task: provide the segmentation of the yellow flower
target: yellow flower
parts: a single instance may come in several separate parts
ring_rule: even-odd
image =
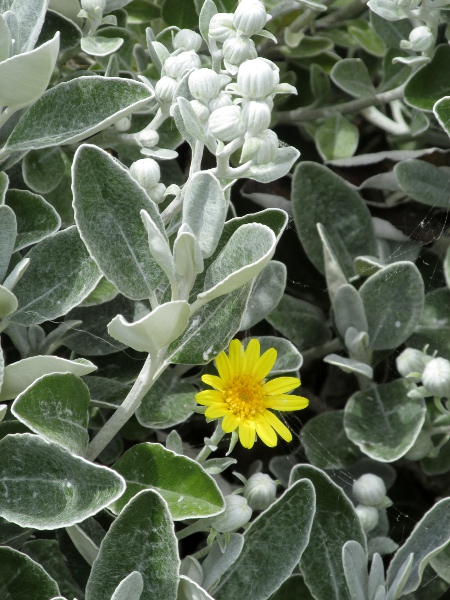
[[[238,429],[240,441],[245,448],[252,448],[257,434],[267,446],[274,447],[277,443],[277,434],[289,443],[292,439],[292,433],[270,409],[281,411],[293,411],[302,409],[308,406],[308,399],[287,393],[300,386],[300,379],[293,377],[279,377],[266,382],[265,379],[275,364],[278,352],[273,348],[268,349],[261,357],[259,340],[252,339],[244,352],[241,342],[235,339],[230,344],[228,357],[224,351],[215,360],[219,376],[207,375],[202,376],[202,381],[215,389],[202,391],[196,394],[196,400],[199,404],[207,406],[205,416],[210,419],[217,419],[223,417],[222,428],[224,432],[230,433]]]

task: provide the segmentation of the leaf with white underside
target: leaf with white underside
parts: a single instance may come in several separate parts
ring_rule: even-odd
[[[203,469],[200,465],[190,458],[178,455],[158,444],[144,443],[133,446],[112,467],[123,476],[127,484],[127,488],[122,497],[111,505],[110,509],[117,513],[121,511],[130,499],[143,490],[155,490],[163,497],[174,520],[180,520],[192,518],[202,518],[214,516],[222,512],[224,508],[224,500],[214,480]]]
[[[73,186],[75,217],[81,236],[89,251],[108,280],[112,282],[123,295],[134,300],[148,298],[165,278],[163,273],[150,252],[147,234],[140,215],[142,210],[146,211],[164,237],[164,229],[158,209],[142,188],[131,176],[128,170],[106,152],[92,145],[83,145],[76,152],[73,165]]]
[[[37,563],[25,554],[9,547],[0,547],[0,597],[9,600],[30,600],[30,598],[52,598],[59,593],[58,585],[46,572],[42,566]]]
[[[244,317],[241,324],[241,331],[251,328],[268,315],[276,308],[282,297],[286,284],[287,270],[283,263],[276,261],[270,261],[267,265],[256,278]]]
[[[237,559],[241,553],[244,545],[244,536],[238,533],[231,533],[229,542],[224,551],[217,542],[214,543],[209,553],[202,564],[202,568],[204,575],[202,585],[207,591],[221,578]]]
[[[60,84],[50,89],[28,110],[15,127],[7,141],[6,149],[11,152],[22,151],[78,142],[102,130],[139,109],[152,99],[149,89],[144,84],[128,79],[91,76],[82,76]]]
[[[119,497],[125,489],[125,483],[120,475],[110,469],[93,464],[79,457],[75,457],[55,444],[47,442],[39,436],[30,434],[15,434],[7,436],[0,441],[0,452],[10,460],[0,462],[0,516],[23,527],[30,527],[38,529],[54,529],[71,525],[82,521],[98,512]]]
[[[5,367],[3,377],[3,385],[1,389],[0,398],[1,401],[14,399],[36,380],[44,375],[54,373],[72,373],[79,376],[87,375],[97,369],[96,365],[85,359],[69,360],[54,356],[36,356],[20,360]]]
[[[81,49],[88,54],[98,56],[106,56],[115,52],[123,45],[124,40],[121,38],[107,38],[103,36],[87,36],[81,39]]]
[[[17,19],[18,30],[17,28],[17,39],[15,42],[14,53],[19,54],[33,49],[38,39],[39,34],[42,28],[44,21],[48,4],[48,0],[14,0],[10,3],[12,11]]]
[[[139,600],[153,600],[157,598],[168,600],[176,600],[177,594],[179,563],[177,544],[173,525],[166,503],[159,494],[150,489],[139,493],[129,502],[111,526],[101,544],[99,554],[93,565],[86,589],[86,600],[109,600],[119,584],[130,572],[139,571],[143,579],[143,590]]]
[[[200,585],[188,577],[184,575],[180,575],[179,583],[178,587],[177,600],[214,600]]]
[[[111,600],[140,600],[144,586],[143,581],[142,575],[137,571],[133,571],[126,577],[121,581],[111,597]]]
[[[276,157],[274,162],[263,165],[252,165],[245,174],[245,177],[263,183],[268,183],[279,179],[287,174],[300,155],[300,152],[295,148],[291,146],[278,148]]]
[[[86,449],[89,439],[87,428],[88,424],[88,409],[90,401],[89,390],[82,380],[74,374],[68,373],[53,373],[40,378],[17,397],[11,408],[12,413],[22,422],[33,431],[41,435],[49,441],[54,442],[71,452],[82,456]]]
[[[30,264],[21,279],[14,287],[14,292],[19,302],[19,308],[10,319],[15,323],[28,326],[33,324],[37,324],[60,317],[76,306],[94,289],[101,277],[97,266],[90,256],[80,237],[77,228],[73,226],[49,236],[32,248],[25,258],[30,258]]]

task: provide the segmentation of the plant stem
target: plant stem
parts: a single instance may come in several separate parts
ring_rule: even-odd
[[[204,148],[204,144],[198,140],[196,140],[191,162],[190,170],[189,175],[190,176],[197,172],[201,170],[201,163],[203,155]]]
[[[213,434],[209,439],[205,437],[205,445],[198,455],[196,461],[201,464],[205,462],[208,457],[213,451],[213,447],[218,445],[221,440],[224,436],[226,432],[224,432],[221,425],[221,421],[219,421]]]
[[[343,349],[343,345],[337,337],[322,345],[308,350],[303,353],[303,357],[304,361],[303,366],[308,363],[314,360]]]

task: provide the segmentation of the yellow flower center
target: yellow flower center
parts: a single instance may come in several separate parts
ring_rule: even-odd
[[[225,400],[231,412],[241,419],[249,418],[253,418],[264,411],[264,399],[266,395],[263,390],[261,385],[252,375],[245,374],[236,377],[227,384],[223,392]]]

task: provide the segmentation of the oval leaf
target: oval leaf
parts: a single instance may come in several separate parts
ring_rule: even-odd
[[[59,593],[58,585],[46,572],[43,567],[30,558],[25,554],[9,547],[0,547],[0,597],[12,600],[30,600],[30,598],[52,598]]]

